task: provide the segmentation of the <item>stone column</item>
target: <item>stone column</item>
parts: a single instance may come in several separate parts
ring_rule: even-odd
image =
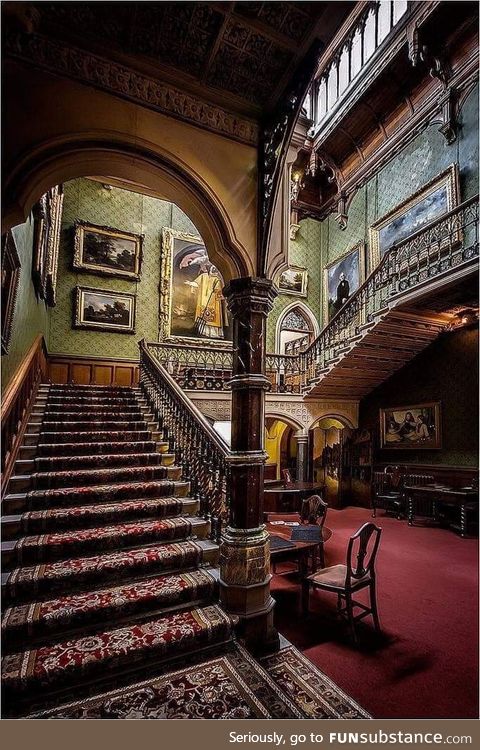
[[[296,479],[301,482],[307,481],[308,477],[308,435],[302,431],[296,433],[294,436],[297,442]]]
[[[264,464],[267,456],[264,449],[265,409],[265,392],[271,387],[265,375],[266,321],[276,295],[272,282],[266,279],[245,277],[232,280],[224,289],[233,324],[233,375],[231,383],[232,393],[232,428],[229,488],[230,502],[229,522],[222,538],[220,553],[220,601],[225,610],[239,617],[239,629],[250,649],[256,652],[266,652],[278,649],[278,635],[273,626],[273,613],[274,601],[270,595],[270,556],[268,536],[263,521]]]

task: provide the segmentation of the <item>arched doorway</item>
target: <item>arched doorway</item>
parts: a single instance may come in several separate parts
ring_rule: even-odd
[[[295,354],[303,350],[309,346],[319,333],[319,326],[311,310],[304,303],[296,302],[287,307],[277,321],[276,332],[276,351],[280,354]]]
[[[292,476],[296,476],[297,448],[297,442],[294,436],[297,430],[279,417],[265,417],[265,450],[268,456],[265,467],[265,480],[278,480],[282,478],[282,471],[286,469],[290,471]]]
[[[332,507],[338,508],[342,507],[342,461],[345,424],[337,417],[326,416],[318,420],[310,430],[310,463],[313,481],[324,485],[324,500]]]

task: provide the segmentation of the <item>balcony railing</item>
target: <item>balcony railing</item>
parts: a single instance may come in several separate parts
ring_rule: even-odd
[[[371,63],[378,57],[377,52],[384,44],[391,44],[392,35],[401,27],[409,9],[408,0],[373,0],[356,6],[320,60],[318,73],[304,101],[304,108],[313,124],[313,130],[316,134],[333,111],[337,110],[341,102],[345,100]]]
[[[478,196],[468,200],[388,250],[377,267],[334,317],[310,346],[296,354],[266,354],[266,374],[270,381],[272,393],[301,394],[310,388],[312,383],[362,332],[365,326],[369,326],[399,298],[454,271],[478,257]],[[221,391],[228,390],[232,371],[232,350],[227,348],[199,347],[165,343],[149,343],[147,347],[150,355],[184,390],[202,390]]]

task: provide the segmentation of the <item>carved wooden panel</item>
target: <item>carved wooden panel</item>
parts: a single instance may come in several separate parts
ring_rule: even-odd
[[[94,358],[72,358],[65,356],[54,356],[49,356],[48,371],[48,377],[51,382],[57,384],[73,383],[79,385],[96,385],[130,387],[137,387],[139,380],[139,364],[134,361],[123,361],[117,362],[106,359]]]

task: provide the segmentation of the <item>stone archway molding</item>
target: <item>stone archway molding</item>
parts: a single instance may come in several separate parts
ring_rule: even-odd
[[[198,229],[206,245],[210,257],[227,281],[238,276],[254,276],[255,261],[236,238],[232,223],[221,201],[202,177],[177,157],[146,142],[123,140],[106,140],[98,133],[86,138],[84,134],[79,139],[75,137],[56,139],[41,144],[16,164],[14,171],[5,176],[3,232],[25,221],[33,206],[44,193],[53,186],[71,179],[99,175],[125,181],[134,189],[174,203],[188,216]]]

